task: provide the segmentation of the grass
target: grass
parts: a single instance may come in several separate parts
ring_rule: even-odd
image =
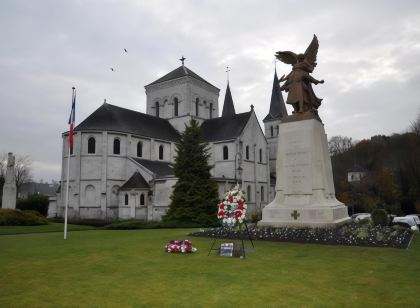
[[[23,307],[48,307],[69,306],[92,307],[164,307],[168,306],[205,307],[276,307],[280,306],[299,307],[367,307],[420,306],[418,294],[420,279],[420,237],[417,233],[409,250],[385,248],[347,247],[306,244],[256,242],[256,249],[248,253],[246,259],[218,257],[215,252],[207,256],[212,239],[187,237],[188,229],[159,229],[155,230],[126,230],[122,231],[98,230],[69,233],[68,240],[62,240],[62,233],[42,233],[0,237],[0,307],[18,306]],[[190,239],[198,250],[196,254],[182,255],[164,253],[163,247],[169,239]]]
[[[25,234],[35,233],[58,232],[64,232],[64,224],[60,223],[53,223],[49,222],[48,225],[32,226],[0,226],[0,235],[6,235]],[[99,229],[96,227],[89,226],[83,225],[76,225],[68,224],[68,231],[79,231],[86,230]]]

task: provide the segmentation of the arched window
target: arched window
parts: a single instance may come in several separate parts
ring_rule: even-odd
[[[175,97],[174,100],[174,116],[178,116],[179,102],[177,97]]]
[[[261,201],[264,201],[265,196],[264,195],[264,186],[261,186]]]
[[[273,126],[271,126],[270,129],[271,133],[271,137],[273,137],[274,133]]]
[[[137,157],[142,157],[142,142],[139,141],[137,144]]]
[[[247,160],[249,160],[249,147],[247,144],[246,149],[246,155],[245,155]]]
[[[262,163],[262,149],[259,149],[259,162]]]
[[[96,206],[96,191],[94,186],[92,185],[87,185],[85,189],[85,206]]]
[[[247,201],[251,202],[251,187],[249,184],[247,187]]]
[[[113,154],[120,154],[120,140],[117,138],[115,138],[113,144]]]
[[[196,98],[195,104],[196,116],[200,115],[199,114],[199,98]]]
[[[163,154],[164,149],[162,145],[160,145],[159,148],[159,160],[163,160],[163,156],[164,152]]]
[[[129,197],[127,193],[124,195],[124,205],[128,205],[129,201]]]
[[[95,153],[96,141],[94,137],[90,137],[88,140],[88,154],[93,154]]]
[[[144,205],[145,203],[145,198],[144,194],[141,194],[140,197],[140,205]]]
[[[213,111],[213,103],[210,103],[209,108],[209,118],[212,119]]]
[[[228,148],[229,147],[225,146],[223,148],[223,160],[228,160]]]
[[[159,117],[159,103],[157,102],[155,102],[156,116],[157,117]]]

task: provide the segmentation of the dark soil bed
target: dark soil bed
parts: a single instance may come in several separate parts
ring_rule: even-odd
[[[366,224],[359,224],[354,222],[335,228],[330,228],[326,229],[318,228],[293,228],[289,227],[277,228],[259,228],[255,226],[248,226],[249,232],[253,240],[306,243],[312,243],[332,245],[359,246],[382,247],[388,247],[404,249],[408,248],[414,233],[410,230],[395,226],[373,226]],[[241,230],[231,229],[220,227],[190,233],[191,236],[216,238],[243,239],[248,239],[248,235],[245,229]]]

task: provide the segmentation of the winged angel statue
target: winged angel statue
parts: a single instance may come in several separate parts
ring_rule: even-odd
[[[292,70],[285,78],[284,74],[279,81],[282,82],[286,82],[279,88],[287,92],[288,92],[287,103],[292,105],[294,109],[293,113],[311,112],[318,116],[317,108],[321,105],[322,99],[316,97],[311,84],[324,83],[324,80],[317,80],[310,75],[313,71],[317,64],[316,60],[319,44],[316,35],[314,35],[313,39],[304,54],[296,54],[290,51],[280,51],[276,53],[276,58],[284,63],[292,65]]]

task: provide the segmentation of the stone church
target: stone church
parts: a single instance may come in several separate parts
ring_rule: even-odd
[[[236,113],[229,84],[227,86],[221,116],[219,116],[219,89],[183,65],[145,86],[147,99],[146,113],[119,107],[105,102],[74,129],[74,149],[68,157],[68,142],[69,132],[63,133],[61,187],[56,197],[50,199],[50,216],[64,216],[67,172],[67,162],[70,158],[69,204],[68,213],[70,219],[127,219],[160,220],[168,208],[173,185],[177,182],[173,169],[176,155],[176,146],[181,134],[191,119],[195,119],[201,124],[203,137],[209,146],[211,174],[217,182],[220,198],[237,182],[247,194],[249,213],[257,213],[274,198],[275,174],[275,156],[277,143],[278,125],[287,113],[275,72],[269,112],[264,120],[264,132],[261,127],[252,106],[248,112]]]

